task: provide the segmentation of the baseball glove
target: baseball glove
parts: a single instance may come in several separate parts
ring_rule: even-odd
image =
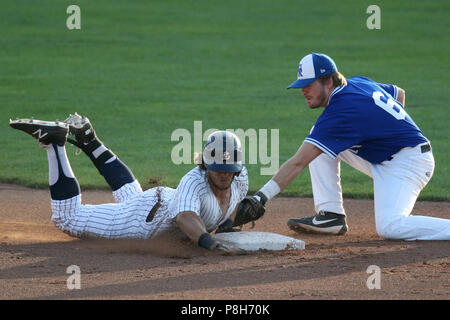
[[[236,215],[234,222],[234,226],[240,226],[245,224],[256,220],[263,216],[265,212],[264,200],[260,201],[254,196],[246,196],[240,203],[237,210]]]

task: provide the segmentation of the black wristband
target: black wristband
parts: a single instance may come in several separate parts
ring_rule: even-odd
[[[198,242],[198,246],[210,250],[215,242],[211,235],[209,233],[205,232],[199,237]]]
[[[261,201],[260,201],[264,207],[265,203],[269,200],[268,199],[263,192],[259,191],[255,194],[255,195],[260,197]]]

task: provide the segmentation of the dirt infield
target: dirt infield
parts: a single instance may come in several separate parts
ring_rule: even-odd
[[[65,235],[50,222],[49,190],[37,190],[9,185],[0,185],[0,200],[2,204],[0,219],[0,299],[93,299],[234,300],[343,299],[450,299],[450,243],[446,241],[389,241],[381,239],[375,232],[372,200],[345,200],[350,230],[345,236],[327,236],[295,233],[286,226],[287,218],[311,215],[313,208],[312,199],[294,198],[276,198],[268,204],[266,215],[256,223],[254,231],[266,231],[299,238],[307,243],[304,251],[257,252],[242,256],[222,256],[197,247],[188,241],[162,238],[153,241],[81,240]],[[450,204],[442,202],[421,202],[416,204],[414,214],[450,218]],[[114,201],[110,192],[103,191],[85,191],[82,202],[95,204]],[[67,279],[72,275],[66,272],[70,265],[79,266],[81,273],[81,289],[68,290]],[[372,264],[381,269],[379,289],[369,289],[367,283],[374,274],[366,272]]]

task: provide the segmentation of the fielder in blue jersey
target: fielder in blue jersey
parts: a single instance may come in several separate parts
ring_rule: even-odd
[[[324,108],[308,136],[295,154],[281,166],[279,170],[263,188],[254,195],[263,204],[277,194],[298,176],[307,165],[310,170],[316,215],[289,220],[288,224],[293,230],[332,234],[345,234],[348,229],[344,207],[340,182],[340,161],[345,161],[351,166],[373,178],[376,231],[381,237],[390,239],[421,240],[450,240],[450,220],[431,217],[411,215],[417,197],[432,176],[435,165],[430,143],[405,110],[405,91],[395,85],[378,83],[364,77],[354,77],[347,79],[339,72],[334,61],[326,54],[310,53],[299,62],[298,79],[287,88],[300,88],[310,109]]]

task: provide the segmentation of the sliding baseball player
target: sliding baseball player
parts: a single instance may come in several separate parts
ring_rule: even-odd
[[[213,230],[222,231],[234,231],[233,227],[256,219],[264,213],[263,208],[256,212],[252,211],[253,206],[245,199],[248,188],[247,170],[242,163],[242,153],[240,139],[231,132],[217,131],[211,134],[206,141],[201,164],[188,172],[181,180],[177,188],[157,187],[144,191],[130,170],[97,136],[88,118],[74,114],[63,122],[52,122],[28,119],[18,119],[10,122],[11,127],[26,132],[38,140],[40,144],[47,152],[49,167],[49,181],[51,198],[52,220],[56,226],[65,232],[77,237],[97,237],[111,239],[123,238],[150,239],[162,233],[177,233],[182,232],[201,247],[226,253],[237,254],[242,253],[241,249],[214,239],[210,234]],[[92,161],[111,188],[116,203],[92,205],[82,203],[80,188],[67,157],[65,146],[66,140],[79,147]],[[74,139],[68,137],[69,132]]]

